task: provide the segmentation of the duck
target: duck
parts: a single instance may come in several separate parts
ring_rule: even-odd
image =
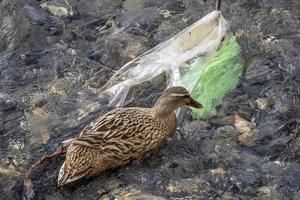
[[[181,107],[188,106],[199,108],[203,108],[202,104],[193,99],[187,90],[184,87],[178,86],[167,88],[158,99],[153,107],[149,108],[137,107],[120,107],[114,109],[94,120],[82,130],[76,138],[72,139],[66,150],[66,156],[58,174],[58,186],[62,187],[75,182],[95,176],[106,170],[118,167],[124,165],[133,160],[140,159],[157,149],[175,130],[177,125],[176,120],[176,115],[175,110]]]

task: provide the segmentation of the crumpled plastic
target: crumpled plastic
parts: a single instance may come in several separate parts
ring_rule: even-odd
[[[103,86],[102,91],[110,96],[108,107],[118,107],[123,106],[130,88],[142,83],[148,81],[161,74],[166,72],[167,82],[167,87],[178,86],[184,86],[190,92],[193,97],[198,97],[200,94],[193,94],[193,91],[200,91],[195,87],[199,87],[199,80],[204,72],[208,70],[206,65],[211,64],[208,61],[212,59],[220,47],[223,39],[227,34],[229,28],[228,24],[222,15],[220,11],[213,11],[183,30],[167,41],[163,42],[124,65],[120,70],[116,72],[108,82]],[[198,114],[193,109],[192,113],[194,118],[210,117],[213,112],[196,115]],[[207,107],[212,110],[213,110],[216,105],[211,105]],[[224,90],[220,96],[224,97]],[[214,101],[214,99],[208,98],[209,101]],[[235,57],[240,55],[234,54]]]
[[[236,41],[235,37],[231,32],[227,32],[218,49],[212,57],[204,57],[200,62],[195,64],[192,69],[185,73],[181,79],[182,83],[187,86],[193,84],[194,86],[190,92],[193,98],[200,102],[204,106],[203,109],[199,109],[191,108],[189,114],[195,119],[206,119],[211,117],[217,114],[217,106],[222,104],[224,98],[226,94],[236,87],[240,77],[244,70],[244,61],[241,55],[241,48]],[[198,80],[195,86],[194,84],[194,80]],[[199,71],[201,74],[199,75]]]

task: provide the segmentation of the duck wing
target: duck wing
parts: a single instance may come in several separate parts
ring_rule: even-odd
[[[146,141],[151,137],[151,129],[153,129],[154,120],[151,114],[150,109],[146,108],[119,108],[113,110],[109,112],[103,116],[93,121],[80,133],[79,137],[75,139],[72,143],[99,149],[103,150],[122,151],[123,153],[127,152],[134,151],[141,148],[141,145],[145,145]]]

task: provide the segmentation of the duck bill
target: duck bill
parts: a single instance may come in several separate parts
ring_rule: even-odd
[[[199,109],[203,108],[203,105],[192,98],[190,98],[190,102],[189,106],[191,106]]]

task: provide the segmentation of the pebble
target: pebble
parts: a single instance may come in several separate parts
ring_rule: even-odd
[[[211,175],[216,175],[224,177],[226,175],[226,171],[222,168],[218,167],[220,168],[211,169],[210,172],[213,174]]]
[[[247,120],[241,117],[237,114],[235,115],[234,124],[235,128],[239,131],[240,134],[248,133],[252,131],[256,126],[255,123],[247,121]]]
[[[167,191],[168,191],[172,193],[182,193],[180,192],[188,193],[190,195],[194,194],[198,192],[199,192],[200,188],[198,184],[200,179],[195,178],[197,179],[189,178],[191,179],[182,179],[177,181],[173,181],[167,185]]]
[[[4,176],[15,177],[16,177],[21,175],[21,173],[16,170],[12,165],[7,164],[3,164],[1,165],[0,166],[0,174]]]
[[[116,200],[152,200],[164,200],[166,199],[160,196],[159,196],[144,192],[139,189],[133,188],[130,189],[124,189],[121,191],[117,191],[115,192],[119,194],[116,194],[114,198]],[[104,195],[97,200],[110,200],[109,195]]]
[[[279,198],[279,196],[276,190],[276,186],[263,186],[259,188],[258,189],[258,199],[261,200],[267,199],[278,200]]]
[[[204,121],[196,120],[198,121],[191,121],[190,123],[186,123],[183,128],[185,131],[190,132],[198,132],[202,130],[204,130],[210,127],[210,124]]]
[[[250,147],[251,147],[255,145],[253,141],[252,140],[254,134],[258,132],[256,131],[252,131],[255,129],[256,125],[254,122],[250,122],[236,114],[235,117],[234,125],[236,129],[237,129],[240,134],[238,137],[238,141],[243,145]]]
[[[19,141],[15,142],[11,141],[9,141],[9,148],[15,149],[16,150],[20,150],[24,148],[24,146],[25,146],[23,142]]]
[[[172,16],[173,12],[169,10],[163,9],[161,10],[160,11],[160,15],[164,18],[168,18]]]
[[[46,10],[52,14],[56,16],[62,17],[63,16],[73,16],[73,13],[71,9],[70,12],[67,8],[60,6],[50,4],[46,2],[45,2],[41,4],[40,5],[41,8]]]
[[[220,199],[225,200],[234,200],[235,199],[232,193],[228,192],[225,192],[222,196],[222,198]]]
[[[268,108],[268,102],[267,98],[259,98],[256,100],[256,104],[257,106],[260,110],[264,110]]]

